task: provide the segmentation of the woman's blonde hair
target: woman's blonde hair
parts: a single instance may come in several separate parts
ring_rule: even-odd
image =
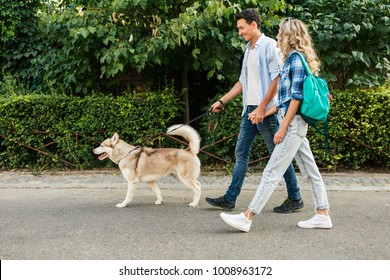
[[[314,50],[312,40],[307,28],[305,24],[301,20],[289,18],[280,23],[279,28],[279,32],[277,36],[278,45],[283,55],[283,60],[285,60],[292,49],[294,49],[304,54],[306,57],[310,69],[313,74],[317,74],[320,69],[320,62]]]

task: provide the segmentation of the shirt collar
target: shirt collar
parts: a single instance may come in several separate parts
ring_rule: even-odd
[[[286,60],[287,62],[287,59],[291,57],[292,54],[297,52],[296,49],[293,48],[289,53],[287,56]]]
[[[265,34],[263,33],[262,32],[256,43],[255,44],[255,48],[256,48],[261,45],[261,42],[265,40]],[[250,48],[251,44],[251,41],[249,41],[246,46],[248,47],[246,48]]]

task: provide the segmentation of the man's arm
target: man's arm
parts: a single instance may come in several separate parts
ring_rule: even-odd
[[[223,110],[225,104],[230,100],[238,95],[242,92],[242,86],[241,82],[238,81],[230,90],[230,91],[225,94],[221,99],[217,101],[210,107],[210,111],[214,113]]]

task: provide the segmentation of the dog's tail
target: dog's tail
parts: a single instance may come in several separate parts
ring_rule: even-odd
[[[183,137],[189,141],[189,149],[191,153],[195,155],[199,153],[201,139],[198,133],[195,129],[188,125],[177,124],[172,126],[168,128],[167,133],[167,134],[174,135],[182,136]]]

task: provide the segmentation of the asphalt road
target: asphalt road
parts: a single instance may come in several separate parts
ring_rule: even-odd
[[[329,230],[312,230],[297,228],[297,222],[311,217],[314,212],[314,207],[309,189],[303,188],[302,192],[306,207],[298,212],[290,214],[279,214],[272,212],[272,208],[280,204],[285,198],[285,192],[282,187],[276,190],[260,216],[255,217],[250,233],[238,232],[224,223],[219,216],[221,211],[211,207],[204,200],[205,196],[217,197],[224,193],[226,185],[204,187],[199,207],[191,208],[187,206],[191,199],[191,191],[184,187],[162,188],[164,203],[160,205],[154,205],[155,198],[153,192],[145,187],[138,189],[132,202],[127,208],[119,209],[114,206],[123,200],[125,193],[125,186],[109,188],[88,186],[84,188],[82,182],[87,182],[86,176],[78,181],[74,178],[72,187],[58,187],[54,184],[50,187],[23,178],[18,180],[24,184],[16,184],[12,174],[5,174],[0,185],[0,259],[5,260],[187,260],[369,260],[390,260],[390,192],[389,186],[368,189],[361,185],[362,179],[356,184],[361,187],[345,189],[332,188],[327,192],[331,206],[331,215],[334,227]],[[245,188],[239,198],[234,213],[245,210],[255,191],[255,188]],[[347,180],[356,180],[357,177],[352,175]]]

